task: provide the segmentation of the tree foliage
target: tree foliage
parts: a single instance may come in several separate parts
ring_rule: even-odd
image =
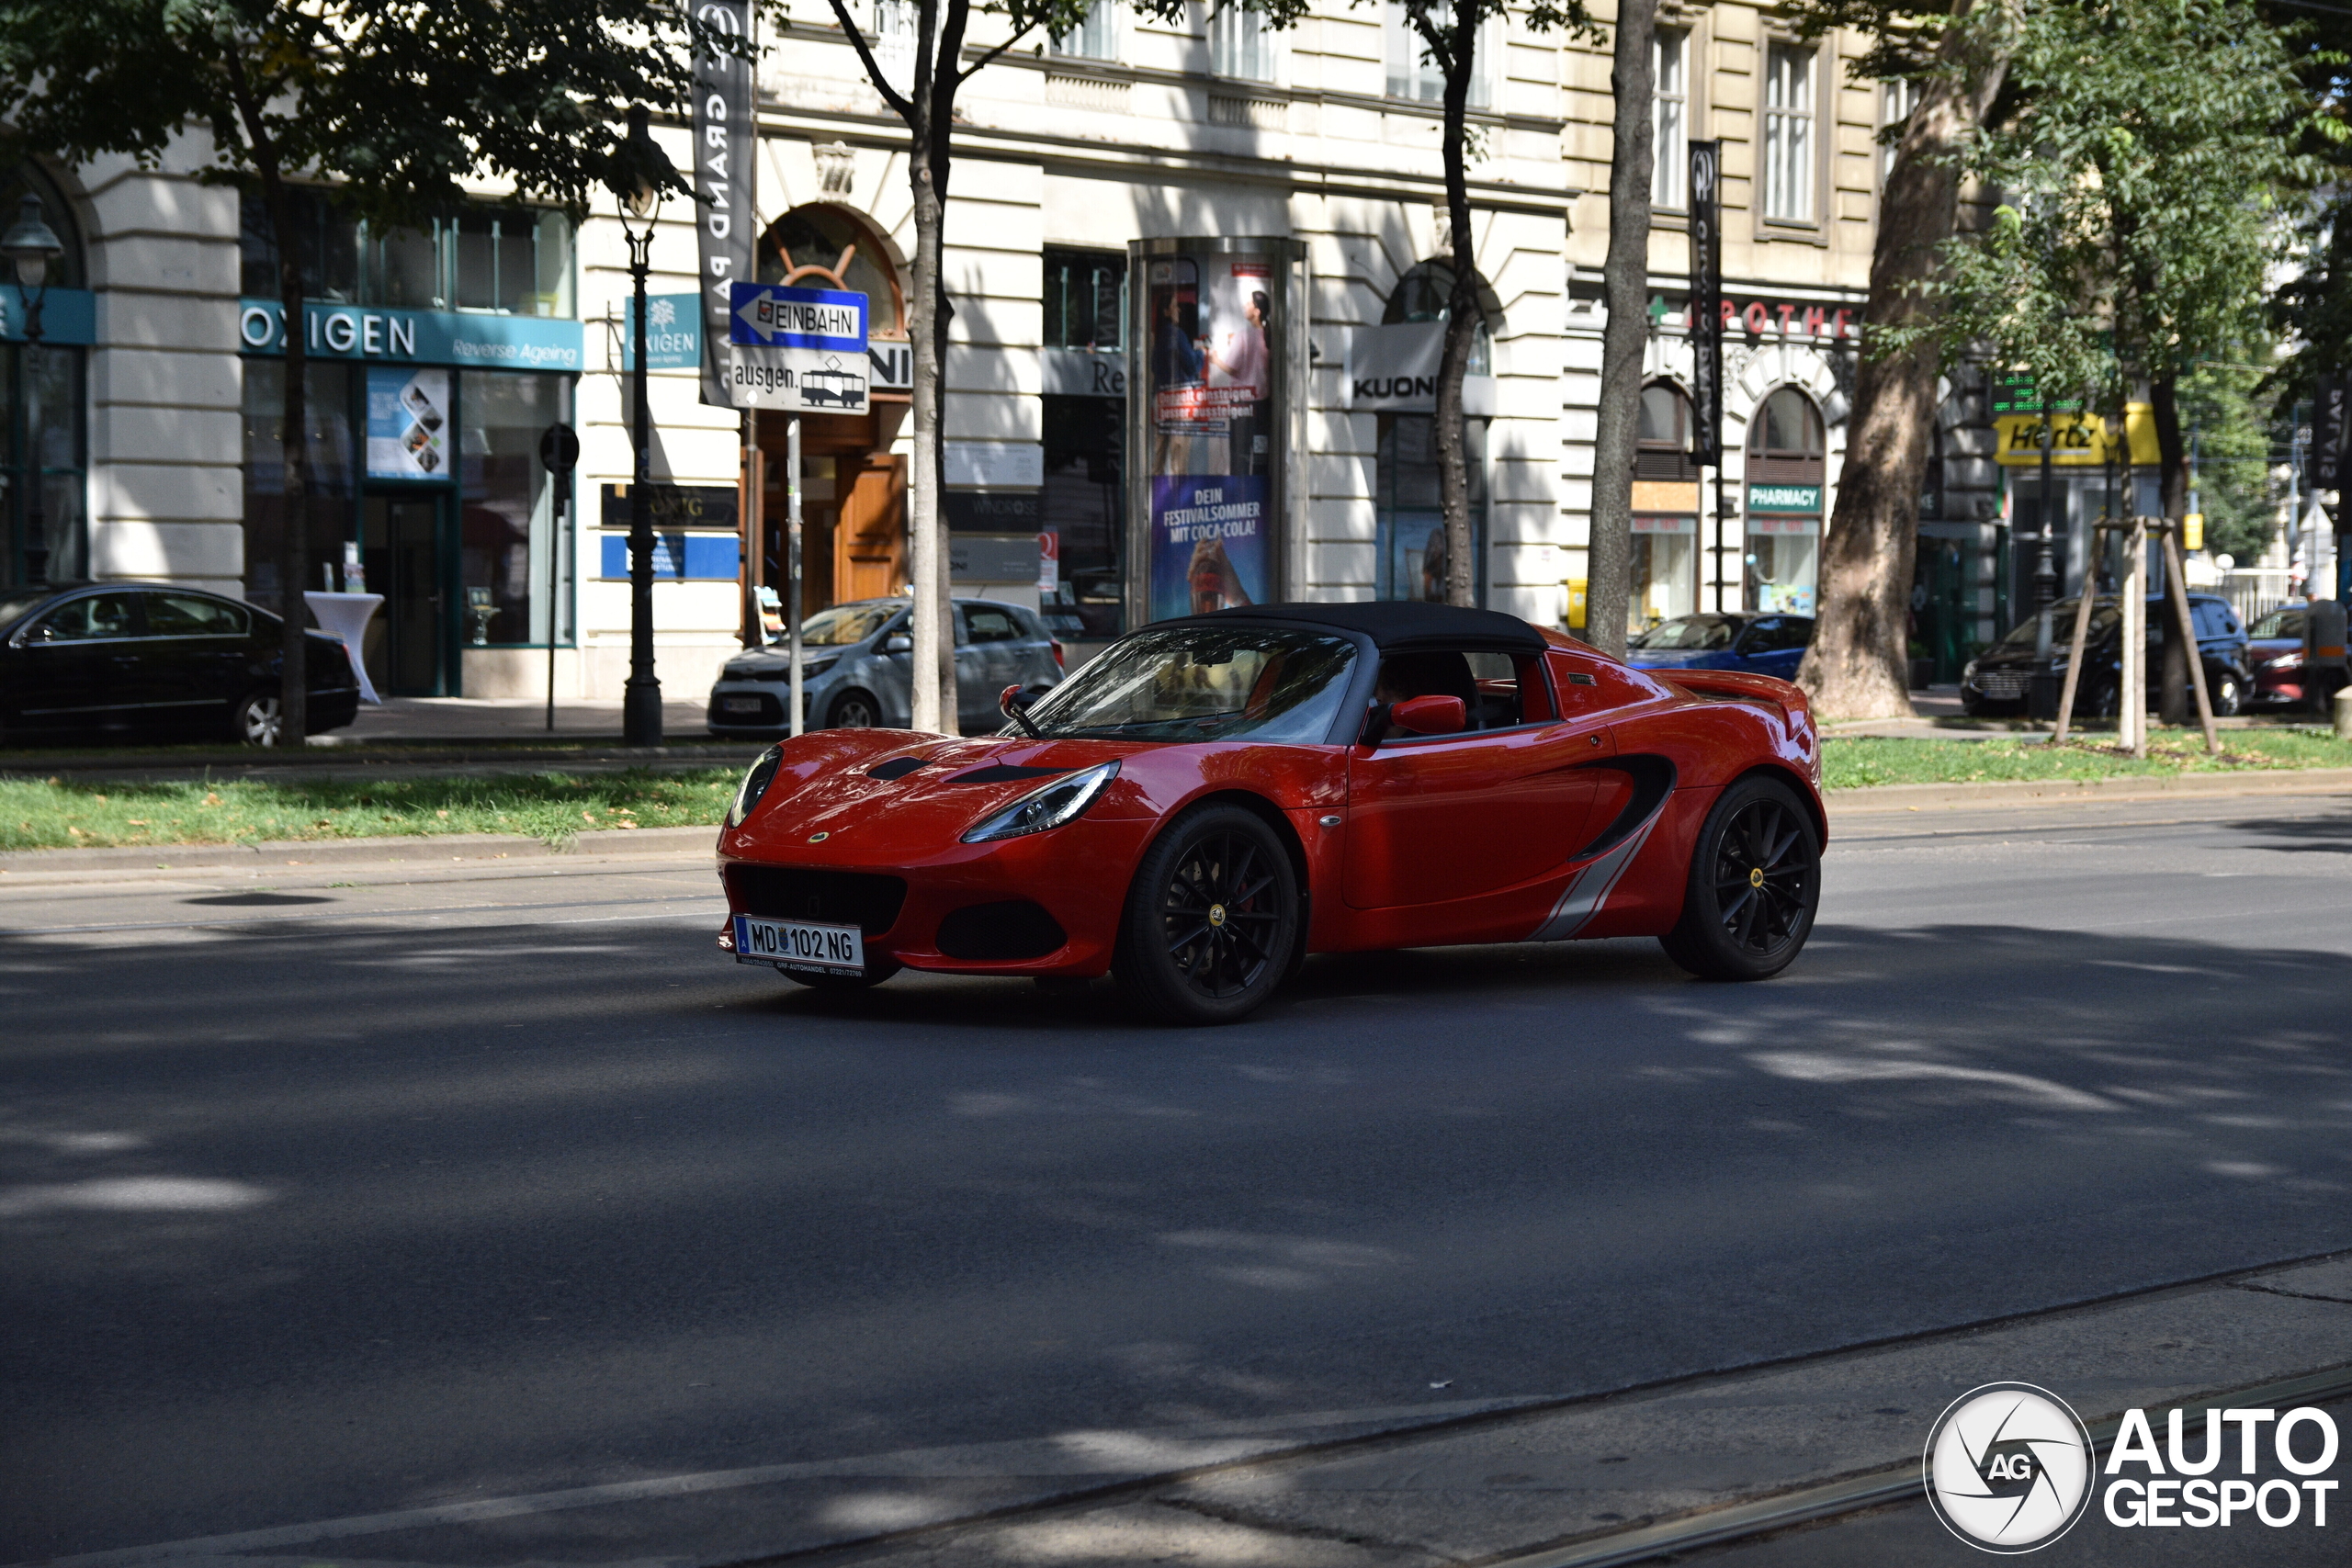
[[[2266,273],[2283,257],[2285,201],[2312,171],[2292,143],[2306,107],[2279,37],[2237,0],[2078,0],[2024,12],[2011,71],[2017,110],[1969,150],[1969,173],[2001,197],[1987,226],[1948,245],[1952,308],[1943,325],[1951,350],[1981,343],[2004,365],[2032,372],[2047,393],[2110,408],[2132,383],[2176,380],[2200,359],[2233,358],[2265,337]]]
[[[77,163],[113,153],[152,167],[191,129],[210,134],[195,147],[198,177],[257,196],[269,217],[278,253],[286,361],[281,423],[288,524],[278,562],[284,615],[282,734],[298,744],[306,731],[306,650],[300,590],[310,580],[303,291],[290,186],[297,181],[334,181],[345,209],[390,227],[420,226],[458,201],[463,179],[490,179],[584,217],[592,190],[626,172],[616,127],[630,104],[671,107],[690,85],[688,47],[696,27],[662,0],[17,0],[0,6],[0,104],[14,151]]]

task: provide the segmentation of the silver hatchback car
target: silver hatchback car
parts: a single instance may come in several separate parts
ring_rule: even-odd
[[[802,627],[805,728],[910,726],[910,645],[907,598],[885,598],[842,604],[810,615]],[[965,733],[990,733],[1003,724],[998,704],[1004,687],[1017,684],[1035,694],[1049,690],[1062,679],[1062,649],[1034,612],[1019,605],[960,598],[955,602],[958,723]],[[784,647],[748,649],[729,660],[712,689],[707,716],[708,731],[715,737],[771,739],[787,734],[790,672]]]

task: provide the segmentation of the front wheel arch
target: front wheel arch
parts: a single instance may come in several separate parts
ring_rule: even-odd
[[[1167,814],[1160,831],[1182,814],[1206,805],[1232,805],[1250,810],[1262,819],[1283,847],[1289,860],[1300,902],[1299,932],[1295,953],[1285,970],[1286,978],[1298,973],[1308,953],[1315,891],[1305,849],[1290,816],[1264,796],[1246,790],[1212,791],[1186,801]],[[1155,831],[1151,842],[1157,842],[1159,834]]]

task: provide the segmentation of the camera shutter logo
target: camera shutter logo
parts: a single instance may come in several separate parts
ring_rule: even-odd
[[[1945,1410],[1929,1433],[1925,1454],[1925,1490],[1940,1522],[1962,1540],[1990,1553],[2015,1554],[2036,1551],[2063,1536],[2086,1513],[2094,1491],[2093,1452],[2087,1430],[2074,1411],[2050,1392],[2030,1384],[2007,1382],[1983,1385],[1962,1395]]]

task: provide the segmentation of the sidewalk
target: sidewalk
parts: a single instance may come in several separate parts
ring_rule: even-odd
[[[548,727],[548,706],[542,699],[487,699],[388,697],[379,705],[362,705],[353,724],[320,739],[336,745],[499,740],[527,742],[549,738],[621,742],[623,705],[618,702],[560,701],[556,705],[552,730]],[[664,741],[709,740],[702,701],[672,701],[663,704]]]

